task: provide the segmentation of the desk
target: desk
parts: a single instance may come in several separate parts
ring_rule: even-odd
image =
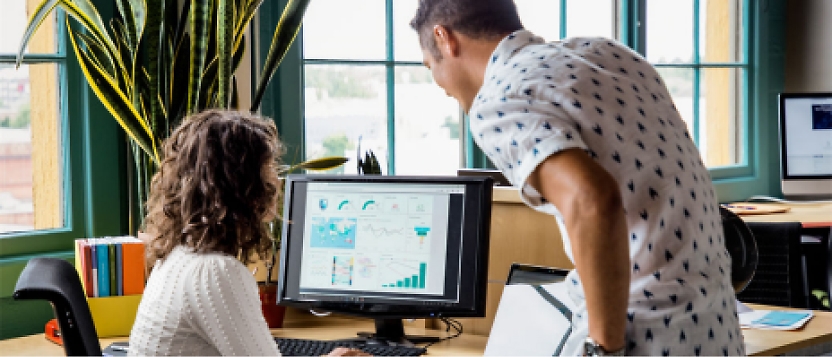
[[[775,355],[787,353],[808,354],[813,353],[812,346],[832,347],[832,312],[815,311],[815,315],[802,329],[795,331],[782,331],[747,329],[743,331],[747,353],[751,355]],[[301,321],[290,324],[287,328],[271,330],[274,336],[294,338],[334,339],[354,337],[356,332],[372,330],[373,324],[366,320],[355,320],[335,318],[326,318],[319,321]],[[27,356],[64,355],[63,348],[46,340],[42,334],[28,336],[0,341],[0,355],[12,356],[27,355]],[[460,337],[430,346],[428,355],[469,355],[482,355],[488,337],[463,333]],[[416,327],[407,327],[406,332],[412,334],[440,334],[444,332]],[[113,342],[126,340],[126,338],[106,338],[101,340],[102,348]],[[769,309],[773,307],[757,305],[748,305],[755,309]]]
[[[801,222],[804,228],[808,228],[827,227],[832,226],[832,202],[822,202],[824,203],[800,204],[781,204],[790,208],[789,212],[772,214],[748,215],[743,215],[739,216],[745,221],[750,222]]]

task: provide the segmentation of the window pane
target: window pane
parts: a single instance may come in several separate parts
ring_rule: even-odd
[[[646,5],[646,58],[653,63],[692,63],[694,47],[693,42],[693,0],[647,0]]]
[[[743,45],[742,0],[707,0],[700,2],[700,57],[702,62],[738,62],[743,60]]]
[[[307,159],[318,158],[326,156],[346,156],[352,161],[332,172],[356,173],[355,158],[357,145],[360,139],[362,153],[371,148],[378,159],[385,174],[387,171],[387,115],[385,70],[383,66],[311,65],[305,65],[305,142]]]
[[[460,110],[456,100],[447,96],[441,88],[435,84],[429,71],[425,67],[408,66],[396,68],[395,73],[395,166],[397,175],[427,175],[431,174],[446,175],[455,175],[460,165],[460,141],[461,133]]]
[[[710,167],[738,164],[744,162],[743,144],[744,140],[743,123],[744,108],[742,92],[742,80],[743,70],[732,68],[708,68],[702,70],[702,77],[699,100],[700,112],[700,125],[699,146],[702,151],[704,163]]]
[[[0,53],[9,54],[16,54],[17,52],[29,18],[38,4],[43,1],[25,0],[3,0],[3,11],[0,11],[0,28],[3,34],[0,38]],[[32,53],[55,53],[57,48],[56,43],[56,22],[54,13],[45,19],[36,33],[29,43],[27,52]]]
[[[418,5],[418,1],[414,0],[397,0],[393,2],[393,23],[395,60],[400,61],[415,61],[421,63],[423,59],[418,38],[418,34],[410,26],[410,22],[415,15]]]
[[[567,30],[566,34],[568,37],[591,36],[600,36],[610,38],[614,38],[614,5],[613,0],[568,0],[566,13],[567,19]]]
[[[694,111],[694,70],[689,68],[678,68],[660,67],[656,69],[664,81],[673,99],[674,103],[682,118],[686,123],[688,127],[688,131],[693,135]]]
[[[303,42],[304,58],[310,59],[343,59],[366,60],[381,60],[386,58],[385,4],[384,0],[316,0],[309,3],[304,19],[303,30]]]
[[[17,71],[12,64],[0,64],[0,173],[0,234],[14,232],[55,228],[64,226],[63,211],[61,135],[58,93],[57,64],[22,65]]]
[[[548,41],[552,41],[560,39],[560,1],[522,0],[515,0],[519,16],[525,28],[537,35],[542,37]]]

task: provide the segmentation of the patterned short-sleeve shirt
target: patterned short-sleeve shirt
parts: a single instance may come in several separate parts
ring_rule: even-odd
[[[486,70],[484,82],[469,112],[470,129],[478,145],[515,185],[520,186],[522,199],[534,209],[554,215],[558,219],[567,254],[571,256],[570,244],[559,211],[528,184],[527,178],[544,159],[560,151],[571,148],[582,148],[617,180],[625,208],[630,245],[631,281],[628,312],[627,345],[629,354],[672,355],[744,355],[743,341],[736,315],[735,297],[730,280],[730,258],[725,248],[718,204],[710,177],[661,77],[643,57],[614,40],[599,38],[577,38],[548,43],[524,29],[505,37],[493,53]],[[585,308],[579,276],[574,270],[569,277],[578,308],[575,321],[575,340],[583,339],[587,330]]]

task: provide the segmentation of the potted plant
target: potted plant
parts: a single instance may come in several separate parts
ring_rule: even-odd
[[[131,203],[130,234],[139,234],[145,215],[144,203],[148,197],[151,179],[161,161],[161,144],[186,116],[208,108],[241,109],[236,71],[242,60],[246,44],[246,31],[264,0],[114,0],[118,11],[107,25],[92,0],[43,0],[36,8],[28,23],[17,54],[19,66],[28,43],[43,21],[58,7],[70,15],[66,18],[71,48],[92,91],[122,128],[129,140],[133,163],[130,178]],[[298,32],[309,0],[289,0],[272,35],[272,41],[248,110],[254,113],[258,110],[267,87]],[[303,162],[286,169],[325,169],[343,164],[347,159],[335,157]],[[272,267],[279,242],[275,241],[271,257],[260,257]],[[263,285],[273,285],[270,278]]]
[[[239,109],[238,81],[235,72],[244,55],[246,32],[263,0],[114,0],[118,10],[108,25],[90,0],[43,0],[36,8],[27,26],[17,54],[19,66],[28,42],[47,16],[60,7],[68,14],[67,23],[71,48],[91,89],[126,133],[131,147],[134,171],[131,177],[132,214],[130,232],[134,233],[141,227],[151,179],[162,159],[159,148],[162,142],[185,117],[207,108]],[[298,32],[309,0],[289,0],[272,35],[273,39],[248,110],[255,113],[258,109],[266,89],[284,56]]]

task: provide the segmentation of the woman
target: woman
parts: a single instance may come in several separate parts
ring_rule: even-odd
[[[271,241],[264,223],[275,217],[280,188],[276,169],[281,148],[274,124],[269,120],[241,112],[212,110],[196,114],[184,121],[164,144],[164,159],[158,172],[153,178],[147,206],[148,256],[156,263],[147,283],[130,337],[129,354],[134,355],[280,355],[261,312],[256,281],[244,265],[254,253],[262,257],[270,247]],[[357,350],[337,349],[331,355],[358,354]]]

